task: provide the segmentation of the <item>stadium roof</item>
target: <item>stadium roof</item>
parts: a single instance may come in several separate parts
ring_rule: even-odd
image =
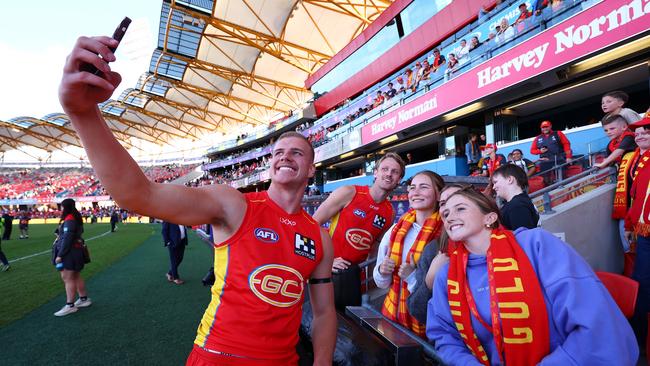
[[[201,140],[216,132],[234,132],[242,126],[268,124],[274,117],[302,107],[313,95],[303,86],[306,78],[326,62],[361,32],[391,4],[394,0],[164,0],[162,5],[157,48],[152,55],[149,70],[142,75],[134,88],[125,90],[119,98],[105,102],[100,107],[110,127],[126,148],[135,147],[133,138],[161,145],[177,139]],[[50,151],[70,146],[82,146],[71,128],[66,115],[56,113],[41,118],[22,117],[0,122],[0,152],[28,146]]]

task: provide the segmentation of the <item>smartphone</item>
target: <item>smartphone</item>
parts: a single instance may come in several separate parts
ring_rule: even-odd
[[[125,17],[118,26],[113,33],[112,38],[120,42],[124,36],[131,22],[131,18]],[[86,64],[82,66],[81,70],[89,72],[99,76],[102,72],[97,69],[94,65],[90,64]],[[118,46],[110,48],[112,52],[115,52]]]

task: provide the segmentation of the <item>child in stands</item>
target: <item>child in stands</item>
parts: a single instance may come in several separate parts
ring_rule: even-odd
[[[640,120],[643,117],[633,110],[624,107],[630,97],[625,92],[621,91],[612,91],[603,95],[601,102],[601,107],[604,113],[606,113],[605,118],[611,115],[617,114],[622,116],[628,124],[633,123]]]

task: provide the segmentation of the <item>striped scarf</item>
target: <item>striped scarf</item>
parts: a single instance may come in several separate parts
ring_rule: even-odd
[[[385,299],[382,309],[382,314],[389,319],[398,323],[410,329],[421,337],[425,337],[425,324],[421,324],[413,317],[409,313],[406,302],[410,293],[408,290],[406,281],[402,281],[398,274],[398,269],[402,262],[402,257],[404,245],[404,239],[416,219],[416,211],[411,209],[402,216],[391,232],[390,237],[390,257],[396,264],[393,276],[391,287]],[[421,255],[427,243],[440,236],[442,225],[439,214],[436,212],[429,216],[425,221],[406,257],[408,264],[412,255],[415,263],[418,263]]]
[[[613,205],[612,216],[613,219],[622,219],[626,216],[629,205],[629,195],[628,193],[630,189],[630,169],[634,164],[635,157],[637,156],[637,151],[627,153],[622,157],[618,173]]]
[[[635,152],[635,157],[638,157],[638,161],[634,175],[631,191],[631,195],[633,202],[626,217],[626,227],[633,229],[635,234],[642,236],[650,236],[650,202],[650,150],[645,151],[641,156],[639,147]]]
[[[451,254],[448,275],[448,300],[453,320],[459,333],[467,347],[480,363],[487,366],[491,363],[473,328],[471,319],[472,315],[488,330],[492,332],[501,364],[510,365],[537,365],[550,351],[550,341],[547,310],[539,281],[529,259],[511,232],[500,228],[492,230],[489,248],[487,252],[487,265],[490,294],[490,319],[485,320],[480,316],[466,277],[469,253],[462,243],[456,243],[456,250]]]

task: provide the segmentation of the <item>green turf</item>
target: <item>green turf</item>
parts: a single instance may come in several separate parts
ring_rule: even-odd
[[[60,276],[51,263],[51,246],[54,239],[54,231],[57,225],[51,224],[30,226],[30,238],[21,240],[15,238],[2,243],[2,247],[10,262],[12,268],[6,272],[0,272],[0,327],[20,318],[34,309],[44,304],[64,291]],[[117,232],[92,239],[110,231],[110,226],[106,224],[84,225],[84,237],[91,253],[92,263],[85,268],[83,274],[86,279],[104,269],[130,252],[147,238],[153,234],[153,229],[148,225],[122,225]]]
[[[197,326],[210,297],[209,288],[203,287],[200,280],[211,265],[212,257],[208,248],[192,232],[180,271],[180,276],[188,282],[181,286],[167,282],[164,275],[168,267],[168,252],[162,245],[158,225],[134,225],[120,228],[115,237],[125,242],[142,230],[145,238],[154,228],[156,232],[141,245],[133,244],[136,248],[122,259],[95,275],[86,282],[93,305],[63,318],[58,318],[51,315],[63,305],[62,285],[51,268],[46,269],[48,276],[54,278],[53,285],[60,295],[20,319],[0,328],[0,365],[64,365],[71,364],[112,365],[183,365],[191,349]],[[96,240],[94,255],[104,247],[111,253],[120,252],[116,247],[126,244],[104,243],[103,238]],[[0,314],[16,304],[12,300],[0,307]],[[84,275],[90,274],[92,266],[101,265],[93,260]],[[14,282],[13,286],[22,286],[22,282]],[[14,274],[20,273],[20,268],[15,268]]]

